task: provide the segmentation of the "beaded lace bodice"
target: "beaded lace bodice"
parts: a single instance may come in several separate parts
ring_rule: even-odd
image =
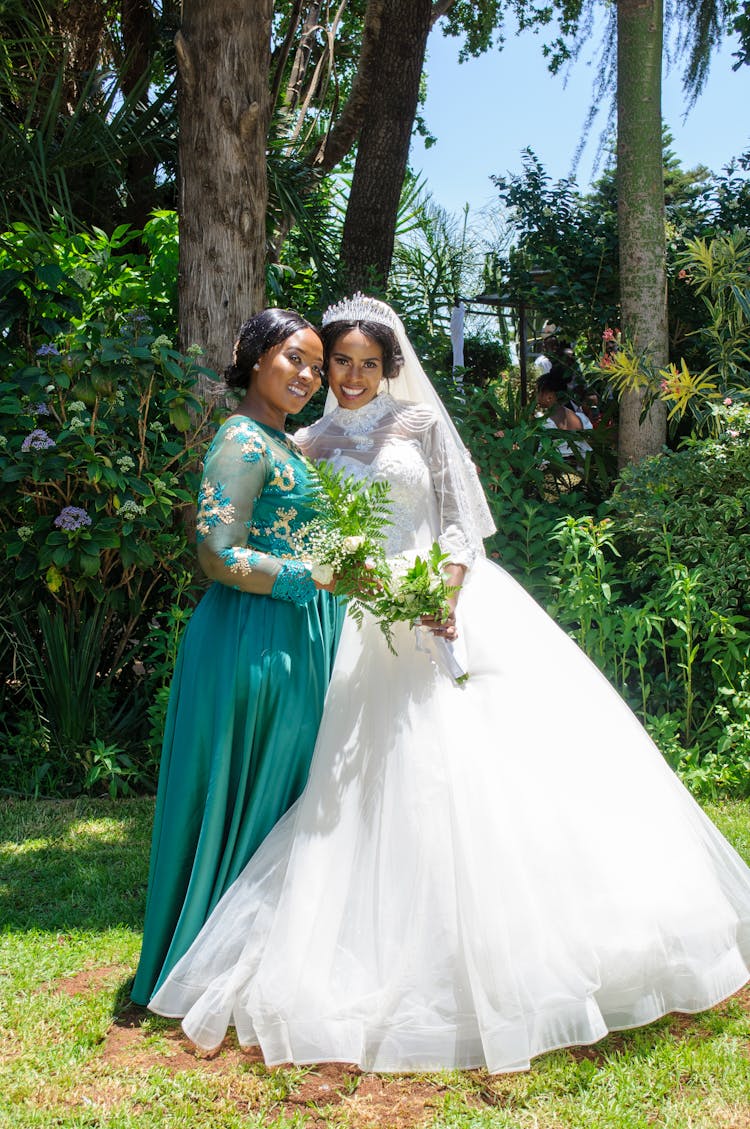
[[[454,488],[455,482],[438,420],[429,406],[399,403],[386,393],[382,393],[360,409],[337,408],[309,427],[298,432],[295,438],[307,457],[326,461],[358,477],[387,482],[390,487],[392,524],[387,535],[387,553],[394,554],[411,549],[427,550],[435,539],[455,563],[470,565],[475,553],[462,528],[460,498]]]
[[[437,527],[437,510],[428,467],[418,443],[413,440],[394,439],[374,453],[372,462],[364,463],[359,459],[340,454],[332,460],[334,464],[359,478],[387,482],[390,488],[391,510],[391,522],[386,535],[386,551],[389,556],[417,546],[417,534],[424,524],[430,537],[438,538],[440,531]],[[427,515],[433,520],[423,521]]]

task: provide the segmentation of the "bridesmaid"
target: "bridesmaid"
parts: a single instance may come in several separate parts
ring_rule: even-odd
[[[244,398],[218,431],[206,457],[197,510],[198,559],[212,584],[195,611],[186,630],[173,677],[163,745],[152,844],[142,953],[132,992],[134,1002],[145,1005],[174,964],[189,947],[211,911],[275,823],[301,793],[306,781],[343,615],[337,600],[312,580],[309,566],[295,557],[293,532],[312,517],[310,487],[302,455],[284,431],[287,413],[298,413],[320,386],[323,352],[320,338],[312,326],[293,311],[267,309],[242,325],[224,381]]]

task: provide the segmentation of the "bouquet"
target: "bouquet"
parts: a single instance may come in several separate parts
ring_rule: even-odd
[[[388,485],[382,482],[366,482],[336,470],[329,463],[307,464],[312,485],[317,487],[315,504],[316,516],[297,531],[296,546],[301,556],[312,564],[312,577],[323,585],[335,582],[335,594],[348,598],[348,613],[361,625],[365,609],[373,615],[394,654],[392,625],[400,620],[416,624],[423,617],[446,618],[450,612],[448,600],[454,589],[446,583],[442,567],[447,558],[435,542],[426,556],[387,558],[385,552],[386,527],[390,524],[390,502]]]
[[[311,486],[316,487],[315,504],[316,516],[297,530],[295,546],[301,557],[312,565],[312,578],[321,584],[328,585],[335,581],[335,594],[348,597],[348,612],[361,624],[364,610],[371,608],[371,597],[390,576],[384,549],[385,531],[390,522],[390,503],[388,485],[381,482],[366,483],[335,469],[326,462],[315,464],[307,463]]]
[[[424,617],[440,620],[447,618],[450,613],[449,597],[455,589],[446,583],[442,566],[448,558],[434,542],[427,557],[402,555],[388,560],[388,574],[378,592],[373,596],[371,610],[384,633],[392,650],[391,626],[396,622],[405,621],[414,623]]]
[[[457,588],[446,583],[443,567],[448,558],[435,541],[426,557],[415,556],[411,558],[403,555],[388,561],[389,575],[371,601],[371,610],[386,639],[390,650],[395,653],[391,628],[395,622],[406,621],[418,626],[423,616],[440,621],[445,620],[451,613],[449,598]],[[463,684],[469,676],[464,663],[457,655],[454,642],[428,633],[418,633],[417,644],[419,649],[431,652],[456,684]]]

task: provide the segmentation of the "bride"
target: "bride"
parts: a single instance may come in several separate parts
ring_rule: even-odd
[[[509,576],[483,556],[482,539],[493,527],[471,460],[421,367],[398,318],[387,305],[358,295],[325,313],[323,333],[330,390],[338,404],[296,438],[306,452],[364,478],[389,481],[394,506],[389,549],[394,554],[440,542],[449,559],[451,582],[463,583],[450,620],[415,630],[397,624],[394,657],[374,622],[345,624],[306,790],[266,839],[148,1006],[164,1015],[182,1018],[186,1034],[203,1049],[216,1048],[232,1024],[242,1045],[259,1044],[268,1064],[346,1061],[370,1070],[399,1071],[485,1066],[492,1072],[522,1070],[542,1051],[600,1040],[608,1031],[645,1024],[670,1011],[700,1012],[735,992],[750,978],[750,871],[677,780],[629,709],[589,660]],[[589,704],[585,724],[571,724],[568,703],[581,694]],[[469,675],[457,684],[457,665]]]

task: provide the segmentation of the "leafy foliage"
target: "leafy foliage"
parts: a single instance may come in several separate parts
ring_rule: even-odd
[[[339,594],[353,597],[356,603],[358,586],[363,572],[370,568],[377,577],[382,576],[386,567],[384,549],[385,530],[390,521],[390,504],[388,486],[382,482],[367,483],[336,469],[329,463],[308,464],[309,477],[316,489],[315,517],[299,529],[296,539],[298,552],[308,554],[316,570],[325,567],[326,573],[322,583],[329,583],[336,577]],[[354,608],[357,620],[361,622],[361,612]]]
[[[145,56],[137,61],[124,34],[119,11],[98,0],[77,17],[70,5],[28,5],[6,4],[0,14],[3,42],[0,71],[0,152],[3,184],[2,207],[4,222],[27,221],[41,228],[60,216],[71,230],[95,224],[110,228],[127,218],[133,197],[144,189],[136,180],[149,181],[149,209],[173,204],[173,175],[176,152],[176,115],[174,82],[164,77],[172,52],[168,10],[151,13],[157,27],[151,36],[141,28],[149,43]]]
[[[601,369],[611,389],[618,397],[628,391],[641,391],[646,408],[658,398],[666,404],[673,435],[684,434],[686,422],[690,421],[693,433],[735,436],[739,433],[733,425],[737,400],[745,399],[748,392],[748,369],[750,365],[750,289],[747,282],[750,263],[750,247],[746,231],[737,229],[708,241],[700,238],[687,241],[684,252],[678,257],[679,277],[705,307],[706,317],[703,325],[692,331],[692,336],[701,341],[701,354],[706,368],[691,371],[683,357],[678,365],[673,362],[667,369],[656,370],[645,354],[638,355],[628,341],[619,344],[615,352],[602,358]]]
[[[558,524],[555,535],[562,551],[555,572],[554,616],[567,628],[636,709],[669,760],[698,795],[711,796],[726,790],[746,796],[750,787],[747,735],[750,628],[748,582],[750,493],[747,408],[735,408],[732,429],[719,439],[689,441],[679,452],[667,452],[625,470],[601,521],[571,517]]]
[[[172,601],[173,578],[190,558],[186,515],[196,493],[203,426],[209,415],[192,390],[200,368],[194,356],[180,355],[166,336],[155,332],[142,306],[117,312],[136,298],[166,320],[165,274],[150,271],[139,253],[130,262],[123,247],[129,235],[43,239],[20,224],[4,238],[0,274],[6,374],[0,398],[0,519],[5,551],[0,573],[13,596],[7,610],[15,626],[3,656],[6,746],[16,749],[31,710],[44,722],[41,743],[44,760],[18,770],[28,786],[66,791],[103,786],[116,791],[151,778],[142,759],[147,720],[144,699],[153,691],[145,646],[151,618]],[[170,242],[169,226],[161,216],[149,236]]]
[[[513,177],[494,177],[501,203],[508,208],[515,227],[515,246],[507,253],[498,255],[495,266],[499,286],[524,299],[528,305],[562,327],[567,338],[580,341],[589,357],[598,356],[603,327],[619,325],[619,275],[616,184],[613,169],[607,170],[589,193],[581,193],[570,178],[553,183],[537,156],[529,149],[523,155],[523,172]],[[691,272],[686,262],[695,260],[696,240],[706,241],[725,236],[749,217],[750,183],[735,163],[718,176],[702,168],[685,172],[670,149],[671,137],[664,133],[665,185],[668,226],[667,264],[669,307],[670,358],[678,364],[683,357],[691,369],[704,369],[709,361],[700,331],[710,323],[711,314],[686,278]]]
[[[108,235],[98,228],[92,233],[70,235],[62,224],[43,231],[19,221],[0,236],[0,359],[11,364],[20,347],[30,361],[36,349],[80,322],[98,322],[111,327],[129,312],[129,317],[144,316],[150,327],[171,337],[176,333],[177,271],[178,253],[177,214],[169,211],[157,212],[140,233],[123,224]]]
[[[399,621],[413,623],[422,616],[443,620],[449,613],[448,598],[453,590],[445,582],[442,566],[447,559],[436,542],[426,557],[386,558],[386,528],[390,523],[390,491],[387,483],[363,481],[334,468],[330,463],[322,462],[309,466],[310,478],[317,485],[316,517],[297,531],[298,551],[312,561],[314,578],[325,584],[335,583],[335,594],[347,598],[347,611],[360,626],[366,610],[374,617],[390,649],[394,653],[392,626]]]
[[[563,515],[580,513],[597,504],[598,490],[592,462],[582,460],[580,470],[561,457],[557,446],[561,433],[543,427],[544,421],[534,415],[532,406],[521,406],[518,385],[512,374],[481,387],[455,381],[452,376],[438,374],[433,381],[471,453],[483,484],[498,532],[486,542],[488,554],[501,563],[543,603],[550,597],[552,564],[555,554],[551,539],[552,530]]]
[[[713,608],[724,614],[750,615],[748,588],[750,575],[750,430],[747,409],[737,409],[730,434],[716,440],[687,442],[680,451],[667,453],[624,470],[612,499],[611,510],[629,541],[627,575],[636,591],[657,591],[674,561],[703,571],[703,583]]]

